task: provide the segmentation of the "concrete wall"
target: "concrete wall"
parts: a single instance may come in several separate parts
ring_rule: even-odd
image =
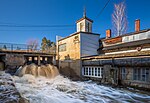
[[[80,71],[81,66],[80,63],[82,61],[78,60],[66,60],[58,62],[61,63],[58,65],[60,65],[59,69],[60,73],[64,75],[65,76],[67,76],[73,78],[79,77],[81,72]]]

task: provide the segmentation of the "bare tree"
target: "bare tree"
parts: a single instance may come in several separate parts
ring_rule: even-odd
[[[27,43],[29,50],[36,50],[39,44],[37,39],[31,39],[27,41]]]
[[[122,2],[118,4],[114,4],[114,11],[112,15],[113,30],[113,32],[115,36],[119,36],[123,34],[127,31],[127,24],[128,24],[127,20],[126,11],[126,7],[124,2]]]

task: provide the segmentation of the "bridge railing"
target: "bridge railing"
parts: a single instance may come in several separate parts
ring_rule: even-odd
[[[6,43],[0,43],[0,51],[12,51],[25,52],[38,52],[43,53],[56,54],[56,52],[55,48],[50,49],[48,50],[44,50],[46,51],[41,50],[41,48],[42,47],[38,46],[35,48],[31,45],[22,44],[18,44]]]

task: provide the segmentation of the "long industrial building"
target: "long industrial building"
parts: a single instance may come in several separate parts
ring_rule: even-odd
[[[57,42],[57,64],[61,73],[67,76],[72,77],[78,77],[96,79],[100,82],[103,83],[108,84],[112,84],[116,85],[120,84],[137,87],[150,89],[150,29],[142,30],[140,30],[140,20],[136,20],[135,23],[135,30],[134,32],[115,37],[112,37],[111,30],[106,30],[106,38],[100,38],[100,34],[94,33],[92,31],[92,25],[93,21],[86,16],[84,13],[83,17],[76,22],[77,27],[77,31],[74,33],[64,38],[59,39]]]

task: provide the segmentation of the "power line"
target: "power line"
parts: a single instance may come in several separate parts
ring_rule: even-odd
[[[109,4],[110,0],[108,0],[104,6],[101,10],[96,17],[97,19],[99,17],[107,6]]]
[[[2,31],[21,31],[19,32],[24,31],[28,31],[26,32],[30,31],[28,32],[32,31],[30,32],[35,31],[61,31],[72,30],[72,28],[69,29],[69,28],[64,29],[66,28],[63,28],[59,29],[55,29],[43,30],[31,30],[33,29],[29,30],[25,29],[27,30],[20,30],[16,29],[14,30],[10,30],[6,29],[8,30],[0,29],[0,33]]]
[[[17,25],[13,24],[15,25],[12,25],[8,24],[10,25],[6,24],[0,24],[0,27],[40,27],[44,28],[45,27],[52,28],[59,27],[57,28],[66,27],[74,27],[76,25]]]

